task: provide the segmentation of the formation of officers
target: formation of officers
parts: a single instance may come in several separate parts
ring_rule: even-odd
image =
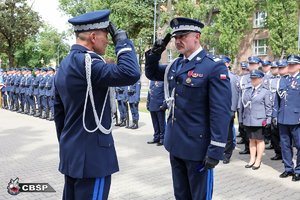
[[[235,134],[233,124],[233,120],[237,111],[239,126],[239,131],[241,139],[237,144],[245,144],[245,149],[239,154],[250,154],[250,159],[245,167],[255,170],[259,169],[262,161],[263,153],[265,149],[274,149],[275,156],[270,158],[272,160],[283,160],[284,166],[284,172],[280,174],[280,178],[284,178],[292,176],[292,181],[300,181],[300,76],[299,72],[300,66],[300,56],[294,55],[289,55],[286,60],[270,61],[262,60],[258,57],[254,56],[248,58],[248,62],[241,62],[241,77],[229,71],[232,93],[232,121],[228,133],[228,140],[225,148],[223,164],[229,163],[232,152],[235,146],[234,141]],[[230,70],[230,58],[224,56],[220,57]],[[296,163],[293,162],[293,148],[296,147]],[[271,144],[266,147],[265,144]]]
[[[2,98],[2,108],[30,115],[36,117],[38,117],[52,121],[54,118],[54,109],[53,105],[54,97],[54,90],[53,81],[56,71],[53,67],[34,68],[34,69],[23,67],[21,68],[11,68],[8,70],[2,70],[2,82],[3,87],[1,88]],[[138,105],[139,107],[140,98],[141,82],[139,81],[131,86],[115,87],[116,94],[116,98],[120,115],[120,121],[116,116],[116,126],[119,126],[134,129],[138,129],[139,114]],[[130,125],[129,112],[131,112],[132,122]]]
[[[55,73],[55,69],[52,67],[34,68],[34,69],[24,67],[20,68],[11,68],[8,70],[2,70],[2,82],[3,87],[1,88],[2,98],[2,108],[17,112],[26,114],[44,119],[47,119],[51,121],[54,119],[54,90],[53,81]]]

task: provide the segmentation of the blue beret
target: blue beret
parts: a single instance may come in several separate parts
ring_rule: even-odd
[[[251,64],[255,64],[253,63],[257,64],[261,62],[261,59],[259,57],[255,56],[250,56],[252,57],[248,57],[248,63]]]
[[[92,12],[91,12],[80,15],[75,17],[68,20],[68,22],[72,24],[75,32],[81,32],[95,30],[104,29],[108,27],[109,25],[109,16],[111,11],[109,10],[100,10]]]
[[[287,60],[283,60],[285,59],[277,61],[277,64],[279,68],[286,67],[288,64]]]
[[[252,72],[251,70],[250,77],[251,78],[263,78],[264,77],[264,73],[262,71],[258,70],[253,70]]]
[[[220,55],[219,58],[220,56],[220,60],[221,58],[223,62],[226,63],[230,63],[231,61],[232,60],[228,57],[224,55]]]
[[[248,67],[248,63],[246,62],[241,62],[240,65],[242,69],[247,69]]]
[[[204,26],[204,24],[199,21],[193,19],[182,17],[178,17],[173,19],[170,21],[170,26],[172,29],[172,33],[171,31],[172,36],[181,35],[188,34],[186,33],[192,32],[196,32],[201,33],[201,30]]]
[[[296,55],[292,55],[294,54],[290,55],[287,57],[287,63],[290,64],[300,64],[300,56]]]
[[[272,61],[271,64],[271,68],[277,68],[278,66],[278,65],[277,61]]]
[[[271,62],[267,60],[262,60],[261,62],[263,66],[271,65]]]

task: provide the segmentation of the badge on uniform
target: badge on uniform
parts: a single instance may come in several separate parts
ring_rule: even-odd
[[[186,79],[186,83],[190,84],[191,82],[191,78],[189,77]]]
[[[222,80],[226,80],[227,78],[226,74],[220,74],[220,79]]]

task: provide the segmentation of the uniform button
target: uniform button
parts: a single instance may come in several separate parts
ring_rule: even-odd
[[[201,138],[204,136],[200,135],[200,139]]]
[[[175,95],[178,96],[178,94]]]
[[[174,118],[174,121],[176,121],[176,118]]]
[[[179,84],[178,80],[177,82],[176,82],[178,86]]]

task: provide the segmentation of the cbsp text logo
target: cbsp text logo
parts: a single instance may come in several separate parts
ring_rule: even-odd
[[[19,183],[19,178],[16,178],[14,181],[12,178],[8,184],[7,190],[8,188],[8,193],[12,195],[16,195],[20,193],[21,192],[55,192],[55,190],[47,183]]]

